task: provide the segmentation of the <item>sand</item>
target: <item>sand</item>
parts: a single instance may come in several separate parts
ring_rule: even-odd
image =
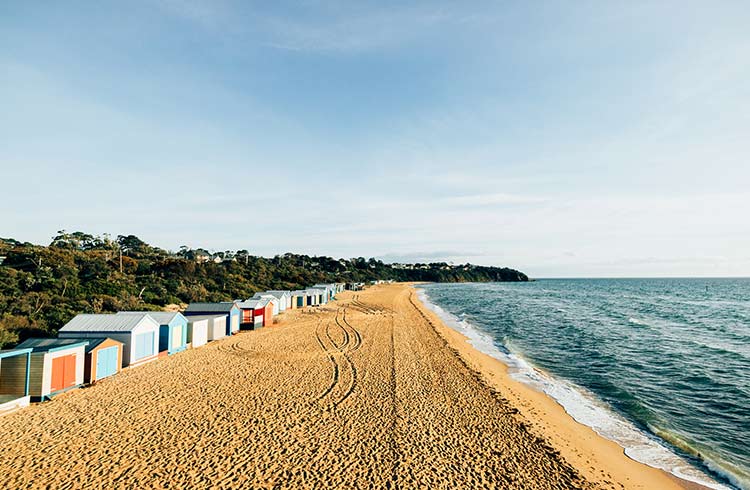
[[[575,422],[551,399],[511,380],[501,363],[472,349],[461,335],[447,328],[419,302],[411,285],[395,284],[340,294],[338,300],[322,308],[287,311],[277,325],[253,332],[247,332],[135,368],[90,387],[66,393],[52,400],[0,418],[0,488],[48,487],[57,488],[433,488],[559,488],[680,488],[680,481],[625,457],[621,448]]]

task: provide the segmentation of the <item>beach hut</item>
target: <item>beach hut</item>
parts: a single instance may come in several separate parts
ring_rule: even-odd
[[[313,285],[313,288],[320,289],[324,289],[327,299],[327,300],[331,300],[335,298],[335,284],[331,283],[322,283]]]
[[[62,392],[81,386],[84,382],[85,347],[89,344],[87,340],[75,339],[44,339],[32,338],[19,344],[18,349],[32,349],[29,367],[29,394],[32,401],[42,401]]]
[[[226,328],[228,317],[227,315],[217,314],[210,314],[206,315],[187,315],[188,321],[196,321],[205,320],[207,325],[207,341],[213,341],[227,337]]]
[[[187,344],[193,348],[196,348],[206,344],[208,342],[209,322],[208,318],[191,317],[187,317],[188,322],[187,331]]]
[[[280,290],[273,290],[271,291],[267,291],[266,294],[271,294],[279,300],[280,307],[280,311],[284,311],[292,308],[291,301],[291,295],[290,291]]]
[[[264,299],[248,299],[248,300],[236,302],[242,313],[242,321],[241,328],[254,330],[264,326],[266,304],[270,306],[272,313],[272,306],[268,300]]]
[[[183,351],[187,348],[188,336],[188,319],[179,312],[118,312],[117,315],[135,315],[148,314],[159,323],[159,352],[166,352],[169,356]]]
[[[272,302],[273,308],[273,316],[279,315],[280,311],[280,303],[278,299],[274,296],[270,294],[266,293],[256,293],[251,299],[266,299]]]
[[[304,308],[307,304],[307,293],[303,290],[296,290],[291,292],[291,296],[292,308]]]
[[[121,372],[122,362],[123,343],[110,338],[80,338],[78,339],[68,339],[88,343],[85,349],[84,370],[84,382],[90,384]]]
[[[328,293],[325,289],[317,288],[312,288],[307,290],[312,294],[315,295],[315,305],[321,305],[328,303]]]
[[[240,331],[241,311],[235,302],[220,302],[218,303],[191,303],[183,313],[185,316],[208,315],[216,315],[220,314],[226,316],[226,324],[225,335],[230,336]]]
[[[262,298],[257,300],[258,302],[258,306],[262,309],[263,325],[265,326],[269,326],[273,324],[274,309],[274,305],[270,298]]]
[[[28,406],[30,402],[29,386],[30,367],[32,348],[18,348],[16,349],[0,350],[0,415]]]
[[[79,314],[59,330],[58,337],[63,338],[110,338],[123,343],[122,360],[122,367],[139,365],[156,359],[158,355],[160,324],[147,313],[135,313],[131,314]]]

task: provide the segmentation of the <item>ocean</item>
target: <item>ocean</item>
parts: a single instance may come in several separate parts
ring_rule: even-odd
[[[545,279],[527,283],[437,284],[420,285],[420,296],[451,326],[468,336],[475,347],[509,364],[513,378],[532,385],[556,399],[572,417],[622,446],[631,458],[713,488],[750,488],[750,279]]]

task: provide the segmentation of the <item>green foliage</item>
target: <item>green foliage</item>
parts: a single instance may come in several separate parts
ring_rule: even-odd
[[[251,255],[245,250],[212,254],[202,249],[193,250],[183,247],[175,254],[149,245],[133,235],[118,236],[116,240],[77,232],[60,231],[48,247],[0,238],[0,257],[5,257],[0,266],[0,349],[30,336],[52,335],[76,314],[114,312],[122,310],[157,310],[166,305],[205,301],[224,301],[251,297],[255,292],[271,289],[301,289],[320,282],[365,282],[381,279],[439,282],[527,281],[526,275],[512,269],[467,265],[429,264],[391,265],[375,259],[339,259],[292,254],[279,255],[269,259]]]

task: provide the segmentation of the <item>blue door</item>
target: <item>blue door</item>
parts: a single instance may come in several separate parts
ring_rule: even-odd
[[[117,372],[118,356],[118,346],[112,346],[98,351],[96,365],[96,380],[98,380],[112,375]]]
[[[149,332],[141,334],[135,336],[135,360],[137,360],[154,355],[154,332]]]

